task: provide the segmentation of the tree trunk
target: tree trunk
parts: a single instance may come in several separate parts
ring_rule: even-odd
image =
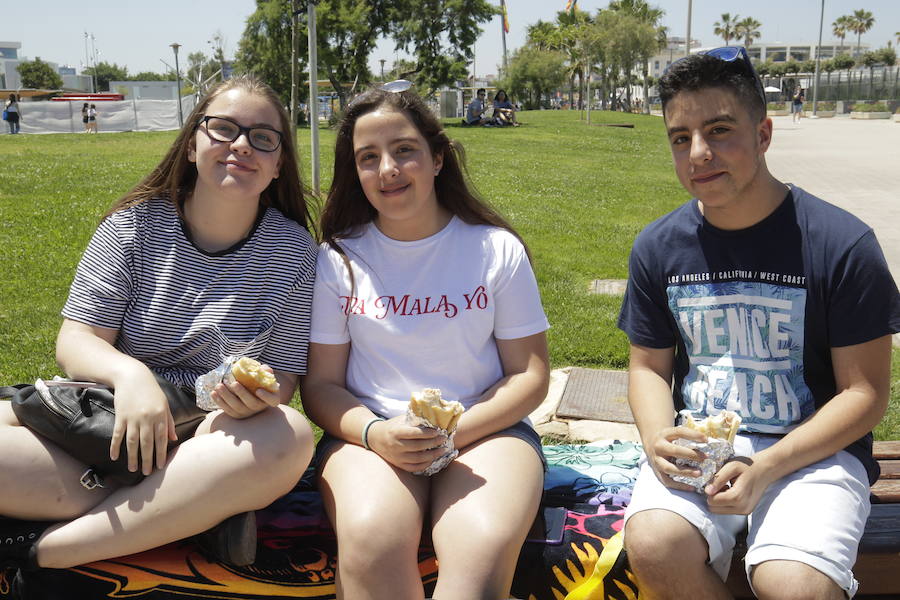
[[[650,110],[648,92],[648,84],[647,80],[648,76],[648,69],[647,60],[642,60],[643,67],[642,71],[643,83],[643,114],[650,114]]]

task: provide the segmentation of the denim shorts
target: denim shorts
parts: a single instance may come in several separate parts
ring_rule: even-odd
[[[516,437],[525,441],[534,449],[540,459],[545,473],[548,468],[547,460],[543,452],[540,437],[530,424],[520,421],[512,426],[497,432],[491,435],[500,435]],[[338,442],[343,441],[323,431],[323,435],[316,447],[315,455],[313,463],[318,471],[321,467],[321,460]]]

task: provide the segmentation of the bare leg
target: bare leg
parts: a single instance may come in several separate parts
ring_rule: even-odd
[[[801,562],[782,560],[774,560],[761,563],[754,568],[752,572],[753,589],[761,600],[846,600],[846,594],[836,583],[823,573],[812,567]]]
[[[508,598],[520,550],[537,511],[543,487],[542,464],[534,449],[521,439],[510,436],[493,436],[480,441],[464,449],[456,460],[443,471],[432,478],[432,516],[434,523],[432,536],[439,563],[439,577],[433,596],[441,600],[466,599],[496,600]]]
[[[50,529],[37,541],[38,561],[42,567],[62,568],[142,551],[204,531],[231,515],[264,507],[291,489],[300,478],[312,455],[312,434],[306,419],[293,409],[281,405],[244,420],[231,419],[220,412],[212,413],[201,425],[196,435],[172,452],[165,469],[156,471],[137,485],[118,489],[83,516]]]
[[[110,491],[100,488],[89,490],[80,485],[79,480],[87,467],[50,442],[45,440],[19,424],[8,402],[0,402],[0,497],[0,515],[22,519],[55,521],[71,519],[84,513],[107,497]]]
[[[320,487],[327,512],[337,534],[339,553],[337,576],[337,598],[360,600],[380,599],[387,600],[411,600],[423,598],[424,593],[417,565],[417,553],[420,542],[425,503],[430,479],[394,468],[375,453],[355,445],[342,443],[327,458],[321,473]]]
[[[682,517],[673,512],[665,510],[647,510],[632,515],[627,522],[624,537],[629,563],[638,580],[642,597],[646,596],[652,600],[693,598],[699,600],[728,599],[733,598],[721,578],[706,563],[709,551],[705,540],[697,529]]]

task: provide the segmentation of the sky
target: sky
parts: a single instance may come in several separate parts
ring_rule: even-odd
[[[76,67],[79,71],[86,61],[85,32],[91,35],[100,60],[125,66],[132,75],[142,71],[163,72],[175,62],[171,43],[180,43],[179,58],[183,70],[188,53],[199,51],[212,54],[211,38],[218,32],[224,37],[226,58],[233,57],[244,28],[245,19],[255,10],[256,0],[96,0],[86,3],[58,0],[16,0],[4,3],[0,25],[0,41],[21,42],[18,55]],[[817,41],[822,0],[692,0],[692,37],[705,46],[722,45],[722,40],[713,34],[714,24],[725,11],[762,22],[760,42],[800,42],[813,43]],[[864,8],[873,13],[876,25],[861,39],[873,48],[884,47],[890,39],[896,44],[896,32],[900,31],[900,0],[825,0],[823,43],[837,41],[831,34],[831,23],[839,16]],[[557,12],[565,8],[566,0],[507,0],[510,28],[506,43],[509,55],[525,42],[527,26],[541,20],[553,20]],[[502,60],[501,21],[497,17],[482,26],[484,31],[475,45],[474,72],[478,77],[496,73]],[[669,28],[670,35],[684,37],[686,33],[688,0],[650,0],[650,4],[665,10],[662,24]],[[391,40],[381,40],[370,58],[370,68],[377,77],[380,73],[380,59],[385,59],[385,70],[404,54],[395,52]],[[578,0],[578,8],[594,13],[608,5],[608,0]],[[856,44],[853,34],[844,42]],[[498,6],[500,0],[487,0]]]

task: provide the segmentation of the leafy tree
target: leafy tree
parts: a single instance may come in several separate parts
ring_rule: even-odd
[[[762,24],[758,21],[751,17],[747,17],[739,21],[735,26],[735,36],[738,38],[743,40],[743,45],[748,48],[752,45],[753,40],[761,38],[761,33],[759,30]]]
[[[203,84],[214,75],[220,68],[220,62],[214,58],[206,56],[203,52],[198,51],[188,54],[187,61],[187,68],[185,78],[194,88],[203,91],[207,86]]]
[[[53,70],[51,66],[39,58],[36,58],[32,61],[21,61],[16,68],[20,75],[23,88],[44,89],[52,89],[57,90],[62,88],[63,84],[61,76]]]
[[[468,71],[467,65],[473,56],[472,49],[481,31],[479,24],[489,21],[501,11],[486,0],[430,0],[426,2],[419,0],[395,0],[391,5],[387,18],[389,33],[396,43],[396,48],[413,55],[417,68],[415,81],[422,88],[432,93],[441,86],[466,78]]]
[[[851,30],[852,18],[846,14],[837,18],[832,24],[832,32],[841,42],[839,47],[838,54],[843,54],[843,49],[844,41],[847,35]]]
[[[733,17],[730,13],[722,13],[720,21],[715,22],[714,27],[714,34],[723,38],[725,45],[729,44],[730,40],[736,38],[737,36],[736,26],[740,17],[736,13]]]
[[[239,73],[254,73],[268,84],[278,93],[285,105],[290,104],[291,80],[291,56],[292,4],[291,0],[257,0],[257,8],[247,19],[244,31],[236,53],[235,71]],[[298,57],[301,72],[306,69],[307,37],[304,32],[300,41],[301,50]],[[306,86],[301,86],[301,93]]]
[[[856,62],[847,54],[839,54],[832,59],[835,69],[839,70],[848,69],[852,68]]]
[[[317,39],[319,68],[324,71],[339,97],[341,108],[346,106],[348,95],[372,82],[373,76],[368,67],[368,59],[380,35],[386,34],[389,3],[385,0],[321,0],[317,6]]]
[[[128,79],[127,67],[121,67],[114,63],[100,62],[95,66],[86,68],[83,72],[86,74],[95,76],[96,79],[97,91],[109,91],[109,81],[119,81]]]
[[[612,10],[634,17],[641,26],[634,29],[634,34],[638,36],[637,45],[637,51],[642,67],[643,109],[646,114],[650,112],[648,89],[648,60],[667,45],[667,29],[659,24],[660,20],[665,13],[662,9],[650,6],[645,0],[613,0],[608,7]],[[648,35],[649,31],[646,26],[652,28],[652,37]]]
[[[815,73],[815,60],[806,60],[801,62],[800,63],[800,72],[807,73]]]
[[[149,71],[145,71],[129,76],[127,80],[140,81],[174,81],[175,77],[174,73],[170,73],[162,74]]]
[[[849,30],[857,34],[858,39],[857,40],[856,55],[860,55],[861,35],[867,32],[874,26],[875,20],[872,13],[863,9],[857,9],[850,17],[850,25]]]
[[[502,84],[508,91],[510,95],[524,99],[523,104],[526,109],[535,109],[541,107],[548,107],[547,94],[562,85],[565,80],[564,64],[566,59],[564,54],[555,50],[543,50],[529,43],[515,51],[508,64],[507,76]]]
[[[887,67],[891,67],[896,65],[897,57],[896,51],[890,47],[886,47],[876,51],[879,55],[879,61]]]

